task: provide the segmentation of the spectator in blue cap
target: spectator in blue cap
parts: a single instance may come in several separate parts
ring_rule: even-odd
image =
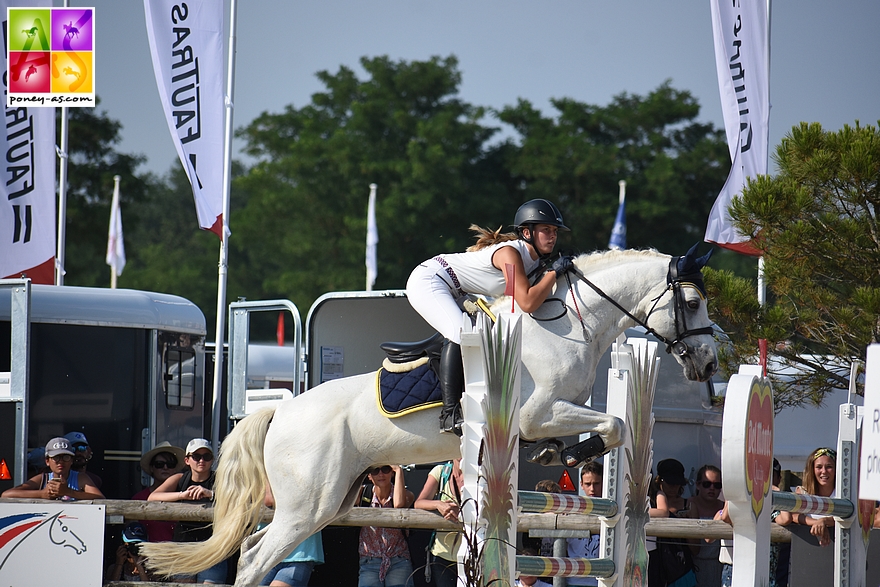
[[[102,479],[94,473],[86,470],[87,465],[93,456],[93,452],[87,439],[84,433],[77,431],[67,432],[64,437],[68,440],[74,452],[74,458],[71,470],[88,475],[92,480],[94,485],[99,488],[102,486]]]
[[[131,522],[124,527],[122,535],[123,544],[119,546],[116,552],[116,562],[107,569],[106,580],[111,581],[142,582],[153,581],[144,565],[145,557],[139,554],[139,545],[147,540],[146,528],[139,522]]]

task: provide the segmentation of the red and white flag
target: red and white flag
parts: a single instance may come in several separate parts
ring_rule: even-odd
[[[717,72],[726,133],[732,164],[730,174],[710,213],[704,240],[744,254],[761,255],[746,236],[737,232],[729,216],[728,208],[733,198],[740,194],[747,179],[767,173],[769,134],[769,21],[767,0],[711,0],[711,8]]]
[[[25,274],[35,283],[54,284],[56,242],[55,205],[55,107],[19,107],[7,109],[4,127],[0,134],[0,148],[5,155],[4,180],[0,182],[0,278],[15,278]],[[51,7],[51,0],[0,0],[0,10],[4,31],[9,34],[27,34],[9,29],[6,20],[8,7],[30,6]],[[48,32],[42,38],[49,38],[50,23],[38,18],[33,25]],[[8,75],[16,73],[9,71],[5,49],[2,56],[5,86],[8,82]]]
[[[224,146],[224,129],[225,97],[223,88],[224,70],[223,40],[223,2],[215,0],[144,0],[147,30],[155,75],[163,107],[175,147],[192,187],[200,227],[213,232],[222,238]]]
[[[119,186],[120,176],[114,176],[115,183],[112,200],[109,226],[107,251],[106,256],[106,263],[110,266],[117,276],[121,276],[126,262],[123,237],[121,211],[119,197]]]

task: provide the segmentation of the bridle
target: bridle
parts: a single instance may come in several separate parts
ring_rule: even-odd
[[[667,287],[653,300],[653,304],[644,320],[638,318],[588,279],[580,270],[574,268],[570,271],[581,281],[591,288],[602,298],[609,302],[653,336],[666,345],[666,352],[670,353],[674,350],[678,356],[684,358],[688,353],[688,347],[684,340],[689,337],[703,335],[713,335],[714,331],[712,326],[693,329],[688,328],[684,304],[683,287],[693,287],[697,289],[702,299],[706,299],[705,287],[700,269],[682,270],[682,260],[686,257],[673,257],[670,261],[667,276]],[[647,323],[662,297],[670,290],[673,295],[674,304],[673,308],[676,333],[675,338],[671,340],[659,333]],[[566,279],[574,301],[576,311],[586,337],[586,327],[580,314],[571,280],[567,272]]]

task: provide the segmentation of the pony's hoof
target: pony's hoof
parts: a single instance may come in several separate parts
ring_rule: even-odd
[[[542,442],[529,452],[526,458],[528,462],[544,466],[549,466],[559,462],[559,454],[565,445],[556,439]]]

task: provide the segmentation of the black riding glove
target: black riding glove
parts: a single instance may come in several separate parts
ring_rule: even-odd
[[[574,257],[564,255],[555,260],[550,268],[555,272],[557,277],[560,277],[564,274],[574,269]]]

